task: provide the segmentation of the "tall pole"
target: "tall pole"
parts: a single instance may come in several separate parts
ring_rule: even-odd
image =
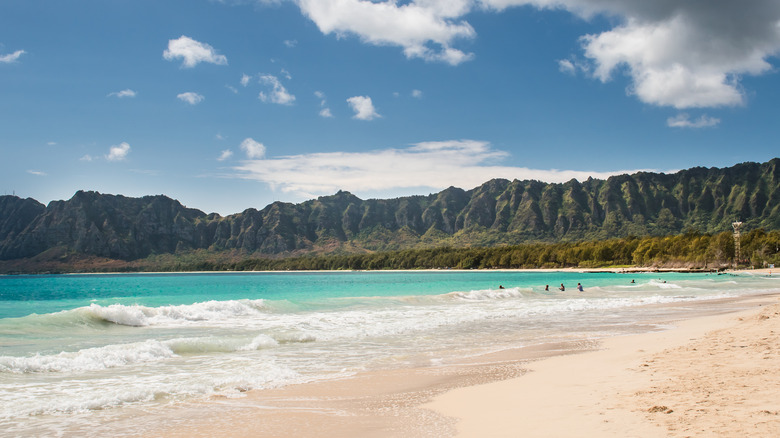
[[[734,230],[733,237],[734,235],[735,249],[734,262],[733,265],[735,269],[737,267],[740,259],[740,228],[743,224],[740,220],[732,223],[732,224]]]

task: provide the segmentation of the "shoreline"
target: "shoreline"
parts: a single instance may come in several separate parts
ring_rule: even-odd
[[[241,399],[213,399],[197,405],[184,416],[180,410],[166,413],[167,421],[155,422],[159,426],[144,432],[144,436],[176,437],[229,435],[240,437],[306,436],[316,429],[318,437],[339,437],[516,436],[521,429],[524,436],[568,436],[573,429],[583,436],[675,436],[663,421],[677,419],[683,412],[678,395],[671,399],[653,393],[654,383],[649,377],[664,381],[664,372],[693,369],[690,356],[680,363],[673,358],[690,352],[691,344],[707,342],[709,334],[731,330],[740,334],[739,323],[771,321],[778,330],[771,335],[776,342],[780,328],[780,293],[726,300],[724,308],[710,307],[708,316],[701,316],[701,308],[678,321],[672,321],[674,328],[662,331],[613,337],[594,342],[537,345],[468,359],[456,364],[366,372],[351,377],[293,385],[276,389],[250,391]],[[780,402],[754,411],[755,415],[773,427],[780,424]],[[770,376],[776,386],[763,385],[780,391],[780,368]],[[648,411],[662,406],[679,413],[675,415]],[[738,302],[744,310],[733,312],[727,303]],[[674,364],[664,369],[655,366],[665,360]],[[706,358],[705,371],[711,364]]]
[[[509,269],[414,269],[396,270],[392,269],[382,270],[297,270],[293,271],[287,270],[249,271],[148,271],[126,272],[78,272],[56,273],[24,273],[0,274],[0,277],[9,277],[47,275],[79,276],[130,275],[186,275],[191,274],[195,275],[214,274],[262,274],[277,273],[281,274],[298,273],[340,273],[361,272],[368,273],[399,272],[406,273],[455,272],[494,272],[498,273],[525,272],[551,273],[558,272],[593,273],[614,273],[618,274],[643,273],[708,273],[766,275],[771,276],[773,270],[778,273],[779,269],[766,268],[754,269],[725,269],[721,270],[715,269],[708,270],[702,269],[641,267],[599,268],[571,268],[531,268]]]

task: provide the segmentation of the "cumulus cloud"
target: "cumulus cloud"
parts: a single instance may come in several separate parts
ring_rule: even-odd
[[[674,117],[667,118],[667,126],[678,128],[697,128],[712,127],[716,126],[720,123],[720,119],[702,115],[697,119],[691,121],[689,114],[685,113],[682,113]]]
[[[261,159],[265,156],[266,148],[262,143],[258,142],[251,138],[247,138],[240,143],[240,148],[245,152],[248,159]]]
[[[295,0],[303,14],[313,21],[323,34],[332,34],[337,37],[356,36],[368,44],[399,46],[408,58],[416,58],[458,65],[474,56],[455,47],[459,41],[476,38],[476,32],[464,18],[473,11],[489,11],[500,13],[511,7],[534,7],[538,9],[566,10],[585,19],[601,15],[614,23],[610,29],[580,37],[583,60],[567,59],[558,61],[559,69],[566,73],[585,72],[604,82],[611,80],[615,74],[627,74],[631,82],[628,92],[646,104],[684,108],[735,106],[745,104],[745,95],[739,83],[743,75],[760,75],[774,70],[768,59],[780,53],[780,3],[775,0],[753,0],[747,3],[731,0],[650,1],[646,0],[411,0],[402,2],[393,0]]]
[[[268,92],[260,92],[258,98],[264,102],[269,102],[284,105],[292,105],[296,99],[282,84],[277,77],[269,74],[260,75],[259,82],[271,88]]]
[[[595,172],[552,169],[548,170],[506,166],[499,164],[509,156],[506,152],[493,149],[488,142],[472,140],[447,141],[419,143],[406,148],[393,148],[362,152],[327,152],[248,160],[235,168],[239,177],[267,183],[275,189],[305,197],[312,197],[344,190],[360,193],[427,187],[438,191],[450,186],[468,188],[475,187],[493,178],[519,179],[533,179],[549,182],[564,182],[574,178],[585,181],[588,177],[605,178],[613,175],[636,172],[625,170],[610,172]]]
[[[4,55],[0,55],[0,63],[13,63],[17,61],[24,53],[27,53],[23,50],[18,50],[14,52],[9,54]]]
[[[107,161],[121,161],[125,160],[127,156],[130,151],[130,146],[127,142],[123,142],[118,145],[114,145],[110,147],[109,152],[106,156]],[[91,156],[90,159],[85,161],[91,161]]]
[[[541,8],[564,8],[587,19],[599,14],[617,19],[613,28],[600,33],[584,35],[581,40],[584,55],[592,65],[593,76],[602,81],[609,81],[615,73],[627,73],[632,83],[628,91],[643,102],[654,105],[684,108],[734,106],[744,104],[745,97],[739,82],[742,75],[758,75],[773,70],[767,59],[780,52],[780,3],[774,0],[757,0],[746,3],[727,0],[654,1],[636,0],[480,0],[484,6],[499,11],[511,6],[532,5]],[[570,73],[578,64],[561,62],[559,66]]]
[[[201,62],[205,62],[220,65],[227,65],[227,58],[223,55],[218,54],[216,50],[208,44],[199,42],[186,36],[181,36],[180,38],[169,40],[168,47],[163,53],[163,57],[167,60],[171,61],[181,57],[182,61],[182,67],[191,68]]]
[[[177,98],[191,105],[195,105],[203,101],[205,98],[204,96],[194,92],[186,92],[177,95]]]
[[[136,91],[130,89],[127,89],[116,92],[108,93],[108,97],[127,98],[131,98],[136,97],[137,93]]]
[[[244,74],[243,73],[240,82],[240,84],[245,87],[250,83],[251,77],[251,76]]]
[[[421,99],[423,94],[421,90],[415,89],[413,91],[412,89],[411,95],[412,97],[420,99],[420,97]]]
[[[304,15],[311,19],[324,34],[335,34],[338,38],[353,34],[369,44],[400,46],[407,58],[419,58],[429,61],[439,61],[454,65],[459,64],[472,58],[472,54],[451,47],[456,40],[473,38],[476,34],[471,25],[458,19],[470,10],[475,0],[418,0],[402,4],[395,1],[374,2],[367,0],[296,0]]]
[[[216,159],[219,161],[224,161],[232,157],[233,155],[233,151],[228,149],[226,150],[221,151],[220,156]]]
[[[381,117],[381,115],[377,113],[370,97],[366,96],[355,96],[347,99],[347,102],[355,113],[354,118],[360,120],[372,120]]]

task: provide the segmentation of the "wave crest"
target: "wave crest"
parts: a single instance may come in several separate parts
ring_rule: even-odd
[[[157,307],[150,307],[138,305],[130,305],[114,304],[107,306],[92,304],[87,308],[83,308],[88,313],[101,320],[121,325],[137,327],[187,322],[212,321],[222,321],[237,317],[259,315],[265,307],[265,300],[252,300],[212,301],[190,304],[192,305],[177,305]]]
[[[165,343],[153,340],[138,343],[114,345],[85,349],[74,352],[63,352],[53,355],[37,355],[29,357],[0,356],[0,372],[8,372],[18,374],[54,372],[72,372],[95,371],[132,364],[161,361],[176,355]]]

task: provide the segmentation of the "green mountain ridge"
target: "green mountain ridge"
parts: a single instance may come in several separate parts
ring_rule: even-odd
[[[763,163],[743,163],[727,168],[693,168],[670,174],[644,172],[583,181],[572,180],[565,183],[495,179],[468,191],[453,187],[425,196],[363,200],[345,191],[296,204],[280,202],[225,217],[184,207],[180,202],[161,195],[137,198],[80,191],[67,201],[53,201],[46,206],[34,200],[10,196],[0,196],[0,260],[26,259],[55,249],[111,259],[133,260],[159,254],[175,254],[196,250],[229,251],[278,257],[311,254],[341,254],[447,246],[492,246],[530,242],[570,241],[677,234],[687,230],[710,234],[730,230],[732,221],[743,220],[746,229],[780,230],[780,158]]]

